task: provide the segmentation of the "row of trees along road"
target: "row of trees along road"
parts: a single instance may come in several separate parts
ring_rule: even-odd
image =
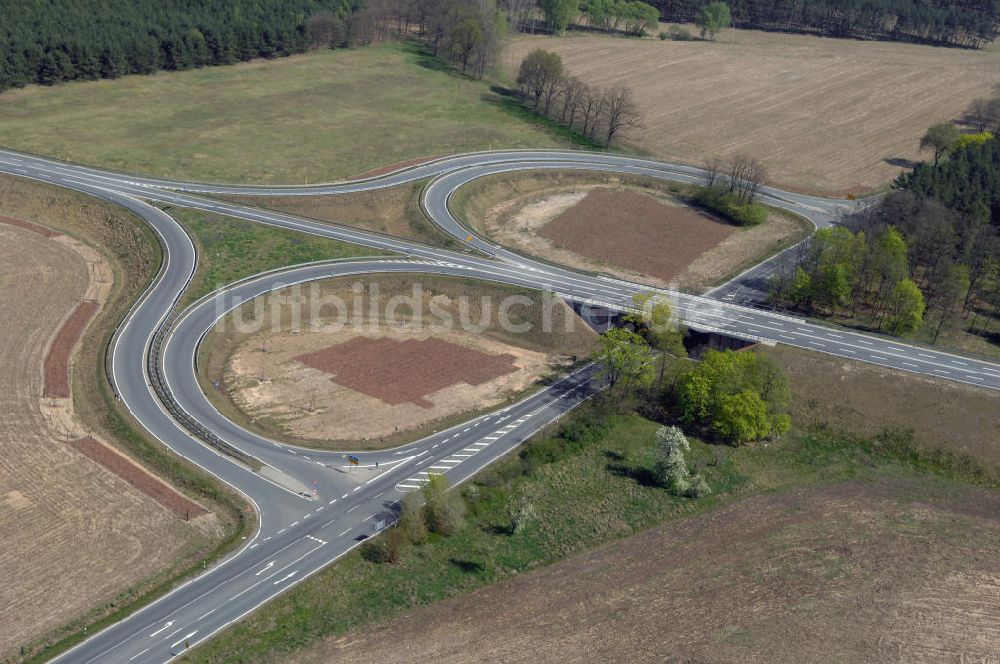
[[[616,138],[632,129],[641,127],[641,120],[630,89],[620,86],[603,89],[588,85],[576,77],[566,74],[561,58],[558,54],[541,49],[537,49],[524,57],[520,66],[517,81],[522,102],[536,112],[562,124],[593,142],[609,146]]]
[[[961,135],[951,123],[929,128],[920,145],[933,153],[932,161],[920,164],[897,179],[894,191],[867,208],[847,218],[841,227],[821,230],[801,253],[794,274],[782,274],[772,283],[772,296],[778,304],[821,314],[841,314],[855,318],[873,328],[897,334],[913,334],[925,327],[925,336],[933,342],[963,321],[966,331],[997,342],[996,322],[1000,315],[1000,143],[989,131]]]

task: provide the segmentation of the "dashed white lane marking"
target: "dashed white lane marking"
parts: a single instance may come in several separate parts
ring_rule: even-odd
[[[852,354],[856,354],[857,353],[853,350],[844,348],[841,348],[837,349],[841,352],[844,352]]]
[[[282,528],[282,529],[278,531],[274,534],[279,535],[280,535],[284,533],[286,530],[286,528]]]
[[[794,337],[783,334],[778,335],[782,338],[786,339],[790,339],[790,340],[794,339]]]
[[[922,357],[927,358],[933,359],[935,356],[929,354],[923,353],[918,353],[918,355]]]
[[[278,585],[291,578],[297,574],[297,571],[294,570],[288,574],[284,577],[274,582],[273,585]]]
[[[486,440],[491,441],[499,439],[502,436],[486,436],[488,437],[484,437],[483,440]]]
[[[857,342],[866,345],[871,346],[873,345],[871,342],[859,339],[858,338]]]
[[[349,527],[338,535],[338,537],[341,537],[348,533],[352,528]]]
[[[199,630],[194,630],[180,639],[174,643],[170,645],[170,648],[175,648],[175,647],[189,639],[196,634]]]
[[[983,379],[975,376],[969,375],[967,375],[966,378],[969,378],[977,381],[982,382],[985,380]]]
[[[902,364],[909,367],[916,368],[919,366],[913,363],[903,361]]]
[[[456,453],[451,456],[456,457],[465,458],[473,456],[473,454],[469,453],[464,454],[458,453]]]
[[[888,358],[873,354],[871,357],[878,360],[883,361],[889,361],[889,359]]]
[[[950,374],[951,372],[946,370],[938,369],[934,369],[933,371],[937,373],[946,374]]]
[[[964,362],[957,360],[952,360],[952,363],[964,366],[968,366],[969,365],[965,362]]]
[[[359,486],[352,490],[352,492],[356,492],[360,490],[363,487]]]
[[[148,652],[150,648],[147,648],[136,654],[136,655],[131,656],[128,661],[132,661],[138,658]]]
[[[302,518],[304,520],[308,520],[306,519],[310,518],[311,514],[306,513]]]
[[[349,495],[349,493],[345,493],[345,494],[341,496],[341,499],[344,499],[348,497]]]
[[[294,522],[287,527],[291,528],[297,526],[300,522],[298,521],[296,521]]]
[[[826,347],[826,344],[820,342],[814,341],[809,341],[810,344],[816,346],[822,347]]]
[[[315,509],[314,512],[318,512],[322,511],[325,507],[326,506],[321,506],[317,508],[316,507],[316,511]]]
[[[360,506],[361,505],[356,505],[356,506],[349,508],[346,513],[349,513],[359,508]]]
[[[216,611],[216,609],[212,609],[210,610],[204,614],[198,617],[196,620],[199,621],[207,617]]]
[[[453,467],[451,466],[442,466],[437,465],[433,466],[430,466],[431,469],[444,470],[449,470]]]
[[[333,503],[337,502],[337,499],[333,499],[328,502],[329,505],[335,504]]]

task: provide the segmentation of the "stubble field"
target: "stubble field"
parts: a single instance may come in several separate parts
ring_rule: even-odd
[[[65,375],[56,377],[52,366],[48,374],[64,392],[43,395],[47,383],[42,361],[59,328],[83,298],[94,293],[88,287],[88,262],[64,242],[4,224],[0,227],[0,305],[5,317],[0,329],[0,402],[4,403],[0,431],[0,538],[4,543],[0,557],[0,625],[0,657],[12,654],[17,649],[101,603],[106,603],[137,582],[172,569],[177,559],[203,538],[196,528],[72,446],[85,431],[74,423]],[[63,361],[58,368],[65,373],[68,364]]]
[[[762,159],[776,184],[803,190],[842,194],[859,193],[879,187],[894,177],[906,160],[919,159],[918,141],[929,125],[959,118],[974,97],[985,96],[1000,79],[1000,51],[973,51],[748,31],[728,30],[715,42],[682,42],[583,35],[519,38],[505,50],[502,67],[512,80],[524,55],[540,47],[561,54],[568,72],[596,86],[623,85],[632,88],[645,128],[634,132],[627,143],[657,157],[699,164],[712,155],[728,156],[742,152]]]

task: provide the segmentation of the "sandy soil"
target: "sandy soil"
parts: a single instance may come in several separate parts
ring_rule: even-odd
[[[517,392],[574,356],[585,356],[593,350],[597,335],[558,298],[546,298],[542,293],[471,280],[428,275],[414,276],[375,275],[366,277],[334,279],[286,289],[272,297],[258,299],[236,312],[239,325],[229,315],[209,332],[199,352],[200,379],[213,405],[243,426],[267,436],[297,444],[342,448],[349,444],[373,448],[399,444],[470,415],[470,409],[479,412]],[[308,367],[293,358],[352,340],[356,335],[409,340],[436,339],[490,355],[513,355],[518,370],[474,387],[458,382],[423,397],[436,406],[427,409],[413,403],[390,404],[332,382],[328,373]],[[402,296],[409,303],[389,310]],[[517,327],[505,327],[502,319]]]
[[[71,399],[43,399],[43,358],[59,326],[81,300],[107,291],[110,283],[99,284],[87,279],[98,268],[90,262],[97,254],[79,253],[69,238],[49,238],[30,231],[0,224],[0,306],[6,315],[0,330],[0,400],[4,405],[0,428],[0,516],[0,577],[5,581],[0,589],[0,655],[11,654],[17,647],[111,599],[138,582],[168,569],[192,541],[192,528],[156,502],[70,446],[68,442],[86,435],[73,416]]]
[[[854,435],[871,437],[888,428],[911,430],[919,443],[969,455],[996,471],[1000,470],[1000,393],[954,382],[871,365],[779,345],[764,351],[778,358],[787,369],[794,398],[791,414],[797,425],[805,428],[823,426]]]
[[[537,47],[559,52],[569,72],[597,86],[625,85],[633,89],[645,128],[629,137],[628,142],[659,157],[699,164],[711,156],[745,152],[762,158],[776,184],[812,191],[856,193],[875,188],[893,178],[905,161],[920,158],[917,143],[928,126],[960,117],[974,97],[984,96],[1000,78],[1000,52],[937,48],[914,45],[828,39],[809,36],[727,30],[717,42],[682,42],[615,38],[595,35],[570,35],[563,37],[520,37],[503,53],[501,66],[512,80],[523,57]]]
[[[1000,496],[994,492],[910,479],[855,482],[755,496],[679,522],[674,522],[472,594],[419,609],[391,622],[324,642],[287,661],[305,664],[365,660],[389,663],[423,661],[583,662],[606,661],[653,662],[997,662],[1000,632]]]
[[[527,350],[478,335],[457,331],[436,331],[423,327],[405,327],[368,324],[361,331],[348,327],[337,332],[321,331],[262,333],[238,348],[228,363],[225,385],[235,403],[253,419],[265,418],[278,422],[290,435],[311,440],[349,439],[362,440],[377,438],[416,428],[467,411],[498,404],[528,387],[558,364],[558,359],[545,353]],[[387,380],[383,370],[389,366],[392,376]],[[475,358],[481,371],[470,361]]]

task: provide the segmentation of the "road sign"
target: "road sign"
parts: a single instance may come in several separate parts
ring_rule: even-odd
[[[470,234],[470,235],[467,236],[465,241],[469,243],[470,243],[474,240],[474,236]]]

